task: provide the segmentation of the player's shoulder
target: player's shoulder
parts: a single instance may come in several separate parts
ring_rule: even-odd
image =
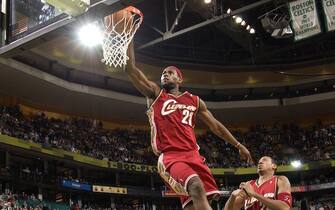
[[[257,181],[257,179],[251,179],[253,180],[248,180],[247,183],[251,184],[251,185],[256,183]]]
[[[201,100],[199,96],[194,94],[187,91],[185,91],[185,95],[186,95],[191,98],[197,101],[200,100]]]
[[[289,180],[288,179],[286,176],[282,175],[278,176],[277,175],[278,180],[285,181]]]
[[[156,93],[154,97],[152,97],[153,100],[154,98],[154,100],[160,97],[169,94],[162,88],[160,89],[159,89],[158,93]]]
[[[278,182],[279,183],[290,183],[288,178],[286,176],[280,175],[281,176],[277,176]]]
[[[192,97],[196,97],[198,96],[194,94],[186,90],[186,91],[183,92],[184,95],[187,95]]]
[[[191,98],[193,100],[197,101],[199,97],[196,95],[187,91],[185,91],[182,93],[182,97],[183,96],[187,98]]]

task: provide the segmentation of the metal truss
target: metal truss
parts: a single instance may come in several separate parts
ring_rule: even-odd
[[[167,5],[166,0],[164,0],[165,14],[165,27],[166,31],[164,32],[163,32],[155,27],[151,26],[150,27],[154,29],[157,32],[162,35],[161,37],[151,41],[138,47],[137,49],[143,49],[154,45],[164,41],[184,34],[198,29],[218,22],[230,17],[234,15],[240,14],[247,11],[258,7],[265,4],[272,2],[274,0],[261,0],[257,2],[248,5],[233,11],[229,14],[220,14],[222,15],[212,17],[212,18],[194,25],[180,30],[175,32],[174,31],[175,27],[180,20],[187,3],[184,1],[182,6],[177,15],[173,23],[169,29],[168,22]]]

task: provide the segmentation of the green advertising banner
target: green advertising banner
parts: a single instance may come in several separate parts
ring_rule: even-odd
[[[326,25],[327,31],[334,31],[335,29],[335,0],[322,0],[323,10],[325,15]]]
[[[321,33],[321,28],[320,23],[317,12],[316,5],[314,0],[298,0],[289,3],[289,8],[290,14],[292,21],[292,26],[295,33],[295,41],[296,41],[313,36],[317,34]]]

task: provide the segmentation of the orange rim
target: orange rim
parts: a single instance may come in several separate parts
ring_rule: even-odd
[[[143,16],[142,12],[138,9],[132,6],[128,6],[128,7],[124,9],[127,10],[127,11],[135,13],[139,15],[143,18]]]

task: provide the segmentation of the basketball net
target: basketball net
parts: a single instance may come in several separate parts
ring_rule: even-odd
[[[140,26],[143,20],[143,13],[134,7],[130,6],[120,11],[106,17],[105,20],[105,27],[103,40],[102,45],[103,57],[102,62],[109,66],[120,67],[122,68],[126,66],[128,58],[127,51],[128,47],[136,32]]]

